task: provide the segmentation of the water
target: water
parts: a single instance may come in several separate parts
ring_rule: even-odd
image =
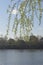
[[[0,65],[43,65],[43,49],[42,51],[38,50],[0,50]]]

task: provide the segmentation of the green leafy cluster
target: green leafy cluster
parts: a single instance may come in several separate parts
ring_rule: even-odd
[[[29,36],[29,34],[32,29],[34,23],[34,19],[35,15],[36,17],[39,21],[39,25],[41,22],[41,21],[43,9],[41,6],[41,0],[10,0],[11,3],[10,4],[7,11],[9,13],[8,22],[8,26],[6,27],[8,27],[7,31],[7,35],[8,35],[10,23],[11,18],[12,14],[12,12],[15,8],[19,11],[18,12],[14,17],[14,22],[12,28],[13,33],[14,31],[14,34],[17,34],[19,32],[20,34],[20,38],[23,34],[23,36],[27,35],[25,36]],[[19,27],[19,31],[18,30]]]

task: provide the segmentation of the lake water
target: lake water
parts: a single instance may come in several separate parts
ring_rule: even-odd
[[[0,65],[43,65],[43,50],[39,51],[41,50],[0,50]]]

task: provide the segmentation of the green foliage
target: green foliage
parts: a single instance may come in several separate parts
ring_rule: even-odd
[[[0,49],[43,49],[43,37],[40,38],[40,39],[33,35],[31,36],[30,37],[29,41],[26,40],[26,41],[18,39],[19,40],[15,40],[11,38],[10,37],[7,41],[6,38],[1,37],[3,38],[0,37]]]
[[[16,8],[18,11],[19,12],[15,15],[14,20],[13,27],[12,29],[15,35],[16,34],[19,32],[21,37],[23,34],[23,36],[27,35],[28,36],[30,32],[31,31],[34,24],[34,17],[36,16],[39,21],[39,25],[41,22],[42,14],[43,10],[41,6],[41,0],[11,0],[11,4],[10,4],[8,9],[7,12],[9,12],[9,18],[8,16],[9,21],[8,19],[8,24],[7,35],[8,35],[10,23],[11,18],[12,14],[12,11]],[[19,31],[18,32],[18,27],[20,27]]]

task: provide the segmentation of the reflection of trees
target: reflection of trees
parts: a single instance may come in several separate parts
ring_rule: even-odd
[[[32,27],[34,23],[34,19],[35,17],[39,20],[39,24],[40,24],[42,16],[42,12],[43,10],[41,6],[41,0],[11,0],[11,4],[10,4],[8,9],[7,12],[9,12],[8,23],[7,35],[8,35],[10,23],[11,18],[12,14],[12,11],[16,8],[18,11],[19,12],[15,15],[14,20],[13,26],[12,29],[14,33],[14,34],[18,34],[19,31],[20,35],[20,36],[24,35],[23,36],[27,35],[28,37],[30,30],[31,32]],[[10,12],[8,11],[11,10]],[[19,30],[18,29],[19,27]]]

